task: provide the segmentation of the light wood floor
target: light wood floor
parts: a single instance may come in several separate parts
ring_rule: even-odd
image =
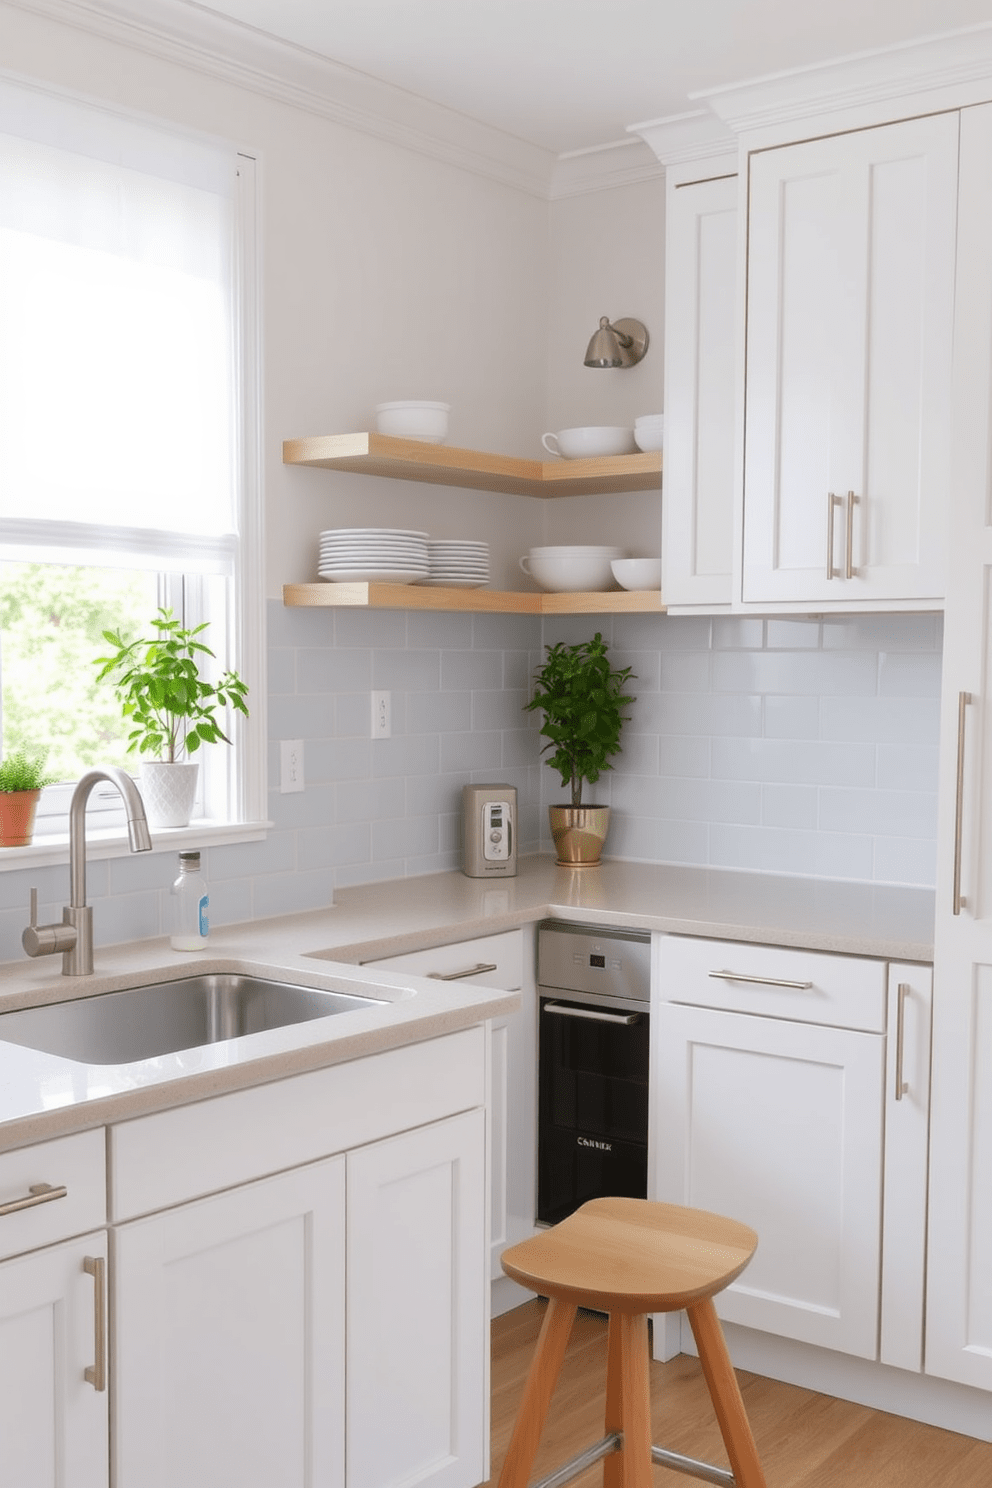
[[[992,1445],[741,1371],[739,1381],[769,1488],[992,1488]],[[540,1478],[604,1435],[606,1321],[601,1316],[579,1312],[533,1475]],[[652,1362],[653,1442],[722,1467],[728,1463],[697,1360],[681,1355],[667,1364]],[[537,1299],[494,1320],[492,1328],[492,1485],[497,1482],[545,1305]],[[685,1488],[696,1479],[655,1466],[652,1488]],[[601,1462],[573,1481],[580,1488],[598,1488],[603,1471]]]

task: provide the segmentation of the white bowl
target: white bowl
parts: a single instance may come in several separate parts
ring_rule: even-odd
[[[583,426],[545,434],[542,438],[542,443],[549,453],[568,459],[621,455],[635,452],[636,447],[632,428],[615,426]]]
[[[659,590],[661,586],[662,568],[660,559],[648,558],[626,558],[611,560],[611,569],[614,577],[623,589],[644,591],[649,590]]]
[[[642,452],[659,451],[663,450],[664,419],[662,415],[655,415],[636,420],[634,428],[634,439],[637,446]]]
[[[520,568],[536,582],[541,589],[550,592],[598,592],[615,588],[611,567],[613,559],[600,551],[592,550],[584,553],[576,552],[566,556],[546,556],[532,552],[520,559]]]
[[[400,400],[377,405],[375,410],[376,428],[379,433],[402,438],[408,438],[431,443],[443,443],[447,436],[450,407],[448,403],[411,400]]]

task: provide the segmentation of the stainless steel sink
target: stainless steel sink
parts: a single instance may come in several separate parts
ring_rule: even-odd
[[[384,1000],[229,973],[220,973],[183,978],[97,996],[0,1014],[0,1039],[85,1063],[115,1065],[201,1047],[215,1042],[378,1005]]]

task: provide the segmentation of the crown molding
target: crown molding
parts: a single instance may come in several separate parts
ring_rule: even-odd
[[[709,110],[694,110],[628,126],[628,131],[642,138],[661,163],[667,167],[724,158],[737,152],[737,141],[733,131]]]
[[[547,200],[555,159],[552,153],[348,67],[224,17],[188,0],[31,0],[0,0],[2,4],[103,38],[338,123],[343,126]]]
[[[581,195],[662,178],[664,173],[655,155],[641,139],[623,139],[606,145],[560,155],[555,163],[551,179],[550,196],[552,200]]]
[[[976,101],[984,89],[972,97],[976,85],[992,83],[992,24],[983,24],[952,32],[921,38],[896,47],[856,54],[832,61],[694,93],[691,99],[705,104],[732,132],[739,133],[829,114],[889,106],[894,115],[909,108],[914,113]]]

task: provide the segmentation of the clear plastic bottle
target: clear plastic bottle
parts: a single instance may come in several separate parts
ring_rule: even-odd
[[[206,948],[209,931],[208,908],[209,900],[207,884],[200,870],[200,851],[185,851],[179,853],[180,873],[172,887],[172,923],[171,944],[174,949],[188,951]]]

